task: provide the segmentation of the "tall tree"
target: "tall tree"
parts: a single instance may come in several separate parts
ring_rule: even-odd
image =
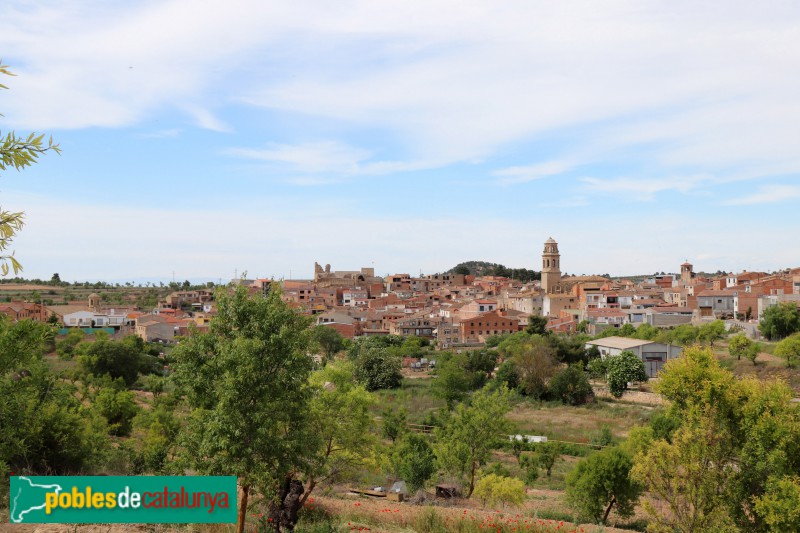
[[[39,156],[49,151],[60,153],[59,145],[53,144],[52,137],[48,141],[44,141],[45,134],[31,133],[27,136],[17,136],[16,132],[10,131],[4,137],[0,137],[0,172],[10,167],[19,170],[36,162]],[[24,224],[24,213],[0,210],[0,272],[6,276],[12,268],[15,274],[22,270],[22,266],[14,256],[13,251],[10,255],[7,251],[14,237]],[[0,63],[0,74],[14,76],[7,66]],[[0,89],[8,89],[5,85],[0,84]]]
[[[506,439],[502,436],[510,431],[510,424],[504,417],[510,409],[509,391],[504,387],[493,392],[483,389],[474,394],[470,405],[460,404],[444,426],[436,430],[436,443],[434,450],[439,463],[443,470],[464,480],[467,487],[467,498],[474,492],[477,469],[486,463],[491,455],[491,451],[497,447]]]
[[[309,382],[311,359],[306,355],[309,343],[309,320],[290,309],[281,299],[278,291],[272,291],[266,296],[249,294],[245,287],[217,291],[218,315],[212,320],[208,332],[191,334],[173,350],[175,382],[185,393],[192,411],[181,435],[184,452],[183,457],[188,467],[207,475],[237,475],[242,495],[239,504],[238,533],[244,531],[246,511],[251,494],[259,492],[282,511],[288,523],[272,523],[276,529],[291,528],[303,490],[302,483],[295,478],[297,472],[308,472],[321,443],[318,432],[312,430],[309,406],[313,390]]]

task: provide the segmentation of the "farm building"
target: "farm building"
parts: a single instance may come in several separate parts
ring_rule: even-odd
[[[630,351],[637,355],[645,362],[645,366],[648,377],[655,377],[667,361],[680,356],[683,349],[679,346],[623,337],[613,336],[587,342],[586,346],[587,350],[592,346],[596,346],[600,352],[602,358],[617,355],[624,351]]]

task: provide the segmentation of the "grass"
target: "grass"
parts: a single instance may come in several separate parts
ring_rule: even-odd
[[[409,414],[409,423],[420,423],[430,412],[435,412],[446,406],[444,400],[434,397],[431,391],[432,379],[428,377],[412,378],[404,378],[401,387],[397,389],[375,391],[376,402],[373,406],[373,411],[378,417],[386,408],[396,410],[404,407]]]
[[[594,435],[599,433],[603,426],[609,426],[615,438],[620,439],[624,438],[632,427],[645,424],[653,414],[653,407],[647,406],[598,401],[594,403],[576,407],[553,403],[523,402],[517,405],[508,416],[522,434],[543,435],[553,440],[583,443],[589,443]]]

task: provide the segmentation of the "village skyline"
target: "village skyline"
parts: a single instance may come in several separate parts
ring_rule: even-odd
[[[623,1],[612,5],[512,2],[501,10],[491,4],[409,2],[391,7],[356,1],[334,10],[324,3],[283,6],[246,0],[230,2],[222,14],[212,3],[188,7],[183,0],[135,3],[89,1],[33,4],[14,0],[0,7],[3,63],[14,73],[0,94],[1,131],[43,132],[61,146],[61,156],[45,157],[23,173],[5,172],[1,182],[3,208],[26,213],[26,224],[13,244],[28,277],[43,278],[59,271],[66,279],[172,279],[230,278],[236,268],[267,276],[309,276],[308,266],[321,257],[340,265],[375,264],[377,271],[438,272],[465,260],[483,259],[521,268],[534,264],[539,241],[553,234],[568,252],[570,272],[625,274],[660,271],[688,257],[700,270],[773,271],[799,262],[785,236],[800,233],[795,207],[800,197],[796,94],[800,92],[796,38],[800,11],[792,4],[749,5],[720,2],[664,6]]]

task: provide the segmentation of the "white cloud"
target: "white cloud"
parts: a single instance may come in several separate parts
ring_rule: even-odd
[[[523,183],[565,173],[571,170],[575,166],[569,162],[556,160],[528,166],[517,166],[500,169],[493,172],[493,175],[499,177],[498,183],[506,185]]]
[[[725,205],[739,206],[742,205],[768,204],[800,199],[800,186],[794,185],[767,185],[759,187],[758,191],[749,195],[724,202]]]
[[[20,75],[4,95],[3,111],[12,126],[39,129],[126,126],[173,108],[188,111],[200,127],[227,132],[226,107],[232,103],[327,119],[352,129],[388,132],[404,149],[409,161],[353,161],[362,174],[380,174],[487,158],[511,147],[520,150],[556,135],[575,153],[567,158],[574,167],[592,161],[613,164],[646,147],[649,162],[679,173],[721,174],[739,168],[756,177],[768,175],[776,164],[789,173],[800,171],[797,93],[800,89],[796,66],[800,61],[800,9],[795,3],[680,3],[667,10],[659,2],[533,2],[518,0],[501,4],[411,0],[398,3],[352,0],[344,3],[231,0],[224,5],[186,0],[111,3],[87,0],[78,3],[7,1],[0,9],[5,59]],[[512,169],[498,176],[508,182],[540,178],[543,170],[535,166]],[[646,199],[670,188],[645,173],[638,180],[655,182],[632,190]]]
[[[325,172],[334,172],[351,174],[357,171],[359,163],[372,155],[367,151],[351,147],[335,141],[322,141],[294,145],[275,143],[271,143],[261,149],[239,148],[231,148],[225,151],[230,155],[261,161],[290,165],[295,171],[312,173]]]
[[[312,177],[305,176],[288,178],[293,184],[318,184],[341,180],[342,176],[371,175],[381,175],[433,167],[438,165],[434,162],[414,161],[407,162],[399,161],[371,161],[373,155],[370,151],[335,141],[328,140],[293,144],[269,143],[263,148],[231,148],[224,150],[227,155],[285,166],[291,171],[303,174],[316,174],[320,176]]]
[[[625,178],[617,178],[605,179],[589,177],[579,179],[585,184],[584,191],[614,195],[622,201],[653,201],[658,193],[669,191],[674,191],[686,194],[697,190],[713,182],[713,178],[706,176],[693,176],[689,177],[676,177],[657,179]]]

